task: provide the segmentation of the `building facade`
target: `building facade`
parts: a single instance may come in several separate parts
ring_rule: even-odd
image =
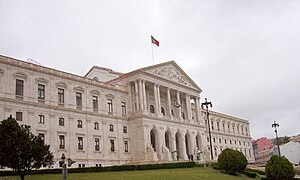
[[[269,160],[274,153],[273,145],[272,141],[266,138],[267,137],[262,137],[252,142],[254,153],[255,163],[264,164]]]
[[[207,120],[201,107],[200,98],[201,90],[193,80],[173,61],[163,63],[143,68],[127,73],[119,73],[106,68],[94,66],[84,77],[3,56],[0,56],[0,119],[6,119],[10,114],[21,124],[27,124],[31,126],[32,132],[40,136],[46,144],[50,144],[50,150],[54,155],[54,167],[58,167],[62,153],[76,161],[75,167],[104,166],[129,163],[183,160],[188,160],[188,155],[194,154],[195,159],[202,161],[210,159],[209,152],[209,145]],[[250,162],[254,160],[252,149],[249,122],[242,119],[211,111],[210,116],[212,135],[212,145],[215,161],[223,149],[232,148],[243,152]]]

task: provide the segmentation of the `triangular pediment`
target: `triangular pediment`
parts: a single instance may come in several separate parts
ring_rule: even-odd
[[[198,89],[196,90],[201,90],[198,86],[174,61],[170,61],[168,62],[167,62],[151,66],[143,68],[141,70],[154,75],[180,84],[188,87]]]

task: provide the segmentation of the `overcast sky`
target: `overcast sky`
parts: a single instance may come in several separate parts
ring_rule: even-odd
[[[212,110],[250,120],[250,130],[253,138],[266,137],[271,138],[275,136],[271,124],[275,121],[279,122],[279,136],[300,134],[300,1],[296,0],[218,0],[175,0],[169,1],[148,0],[124,1],[109,0],[105,1],[95,0],[0,0],[0,54],[23,60],[32,59],[45,66],[83,76],[94,65],[105,67],[124,73],[153,64],[152,59],[150,35],[154,36],[160,43],[160,47],[153,46],[155,63],[173,60],[196,82],[203,91],[201,95],[203,101],[206,96],[214,105]]]

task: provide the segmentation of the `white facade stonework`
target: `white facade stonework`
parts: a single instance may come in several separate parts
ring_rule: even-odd
[[[103,166],[148,161],[163,161],[188,160],[188,155],[193,154],[195,160],[209,160],[207,153],[209,147],[207,125],[204,111],[201,109],[200,96],[201,90],[177,64],[173,61],[159,64],[140,69],[124,74],[112,71],[112,70],[95,66],[83,77],[7,57],[0,55],[0,120],[5,119],[11,115],[18,120],[20,124],[27,124],[31,126],[32,132],[41,136],[46,144],[50,144],[50,150],[54,155],[55,167],[57,167],[62,153],[76,161],[75,167]],[[216,160],[221,151],[226,148],[231,148],[239,150],[245,154],[249,161],[253,161],[253,154],[250,141],[251,141],[249,122],[245,120],[210,111],[210,115],[212,135],[212,145]]]

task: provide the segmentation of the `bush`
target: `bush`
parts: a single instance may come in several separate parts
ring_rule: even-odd
[[[295,173],[295,171],[292,165],[285,157],[281,157],[276,155],[273,155],[269,161],[267,163],[265,170],[267,179],[278,180],[290,180],[294,179]]]
[[[238,173],[243,173],[247,165],[247,160],[243,154],[243,153],[240,152],[236,150],[228,149],[224,149],[226,150],[223,150],[218,159],[218,163],[219,165],[221,170],[228,174],[235,175]]]

